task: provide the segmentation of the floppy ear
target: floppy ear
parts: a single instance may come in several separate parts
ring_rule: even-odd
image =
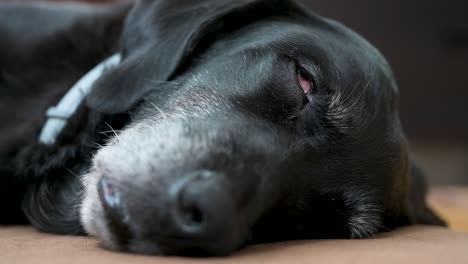
[[[196,1],[188,0],[142,0],[136,5],[127,18],[122,38],[122,52],[124,59],[120,66],[110,71],[96,83],[95,87],[88,97],[87,102],[90,107],[99,111],[110,114],[126,112],[150,90],[157,90],[153,81],[169,81],[189,67],[195,58],[216,41],[217,37],[225,35],[250,23],[270,16],[283,16],[293,12],[298,12],[302,10],[296,3],[284,0],[200,0]]]
[[[416,164],[413,160],[411,163],[409,183],[409,196],[408,194],[409,203],[408,210],[409,208],[409,213],[408,217],[411,224],[436,225],[445,226],[446,224],[443,220],[432,211],[427,205],[426,199],[427,191],[427,185],[424,173]]]

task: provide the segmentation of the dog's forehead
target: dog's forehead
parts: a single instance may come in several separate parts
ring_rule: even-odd
[[[331,90],[330,107],[327,116],[344,133],[360,134],[369,128],[378,127],[385,129],[392,126],[393,118],[395,113],[397,93],[391,71],[382,55],[372,45],[355,33],[338,23],[332,21],[304,24],[292,19],[266,19],[241,29],[213,43],[196,61],[194,67],[178,77],[181,83],[186,83],[180,94],[185,99],[188,90],[199,95],[215,96],[217,102],[223,101],[229,103],[240,99],[243,110],[247,110],[277,119],[287,118],[284,109],[289,109],[294,112],[295,107],[300,107],[300,88],[296,85],[297,79],[294,63],[318,66],[320,72],[316,76],[320,86]],[[382,125],[376,126],[375,121]]]
[[[318,20],[319,22],[300,23],[293,18],[289,19],[283,19],[269,18],[245,27],[224,38],[218,40],[197,59],[195,70],[199,75],[205,75],[205,78],[214,77],[226,77],[240,75],[237,80],[241,82],[246,77],[260,77],[259,74],[264,75],[269,72],[279,74],[294,74],[293,70],[287,73],[286,65],[280,65],[281,59],[288,60],[301,64],[312,64],[320,68],[328,82],[333,82],[332,88],[339,89],[343,86],[353,86],[360,82],[366,82],[381,79],[391,82],[393,78],[390,68],[381,54],[368,42],[347,28],[336,22],[329,20]],[[396,90],[396,85],[390,83],[389,87]]]

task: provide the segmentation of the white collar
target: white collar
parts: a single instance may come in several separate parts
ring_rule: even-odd
[[[75,113],[85,98],[90,92],[95,82],[106,72],[110,69],[121,63],[121,56],[119,53],[110,57],[99,64],[81,78],[63,97],[55,107],[51,107],[47,110],[46,115],[47,119],[41,131],[39,138],[39,143],[50,145],[54,144],[58,136],[63,130],[71,116]]]

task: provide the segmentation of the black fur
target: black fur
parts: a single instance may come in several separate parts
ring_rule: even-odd
[[[237,1],[141,0],[131,9],[131,4],[109,5],[94,9],[84,5],[42,4],[0,4],[0,111],[2,123],[0,135],[0,224],[15,224],[29,222],[43,231],[64,234],[84,234],[79,212],[83,196],[82,177],[115,176],[127,199],[139,205],[127,208],[134,221],[124,225],[105,207],[105,219],[97,219],[109,227],[111,237],[93,233],[113,248],[144,253],[171,254],[226,254],[247,243],[314,238],[366,238],[378,232],[409,224],[444,224],[426,207],[424,199],[426,190],[421,172],[409,161],[407,145],[398,118],[396,85],[391,72],[383,57],[369,44],[344,26],[308,11],[294,1],[278,0],[247,0]],[[231,209],[233,224],[226,224],[226,235],[178,242],[170,239],[180,235],[173,223],[167,223],[164,212],[170,210],[161,204],[151,209],[139,193],[164,201],[172,183],[200,169],[219,172],[224,177],[221,184],[237,209]],[[142,164],[149,162],[154,174],[149,176],[107,175],[101,171],[112,171],[112,164],[126,161],[96,157],[97,152],[116,145],[119,151],[149,138],[130,137],[126,143],[114,138],[113,130],[131,131],[132,127],[146,122],[155,131],[177,131],[179,123],[187,128],[186,136],[193,140],[185,146],[175,138],[175,149],[160,149],[161,155],[173,158],[171,164],[163,163],[156,157],[140,157]],[[91,93],[52,146],[40,145],[37,140],[46,109],[57,102],[73,83],[100,61],[118,51],[124,56],[123,63],[99,80]],[[304,95],[297,83],[297,66],[306,72],[317,88]],[[208,149],[201,158],[190,152],[197,143]],[[161,144],[158,134],[145,133]],[[224,205],[213,202],[213,206],[222,211]],[[152,120],[161,119],[169,114],[167,123]],[[133,149],[136,156],[144,149]],[[155,181],[160,183],[154,188],[149,187]]]

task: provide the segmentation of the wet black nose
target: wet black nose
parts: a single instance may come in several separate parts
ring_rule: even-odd
[[[170,191],[171,203],[170,208],[171,212],[177,232],[182,236],[194,242],[194,245],[198,245],[204,247],[215,247],[221,238],[228,239],[232,236],[231,232],[233,227],[231,224],[234,217],[234,202],[226,185],[223,180],[224,177],[218,173],[210,171],[201,171],[191,174],[174,183]]]
[[[198,171],[182,177],[171,184],[168,188],[168,192],[163,195],[167,196],[161,199],[166,201],[164,206],[157,206],[140,203],[131,203],[127,202],[138,198],[119,183],[106,176],[101,177],[98,184],[98,191],[101,202],[104,208],[106,220],[111,231],[116,239],[123,244],[127,243],[129,239],[138,240],[139,236],[145,237],[156,232],[157,236],[151,236],[152,242],[159,243],[168,243],[159,245],[170,254],[197,255],[226,255],[236,248],[239,238],[239,233],[235,202],[222,174],[210,171]],[[138,234],[129,232],[137,230]],[[145,199],[147,203],[151,199]]]

